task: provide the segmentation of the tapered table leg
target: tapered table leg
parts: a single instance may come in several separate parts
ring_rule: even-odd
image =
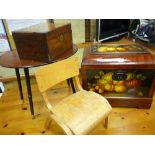
[[[22,101],[24,100],[22,88],[21,82],[20,73],[18,68],[15,68],[16,76],[18,84],[19,94],[20,92],[20,97]]]
[[[28,68],[24,68],[25,77],[26,81],[27,90],[28,96],[30,107],[32,118],[34,118],[34,113],[33,102],[32,97],[31,86],[30,82],[29,69]]]
[[[67,81],[67,85],[70,86],[70,82],[68,78]]]

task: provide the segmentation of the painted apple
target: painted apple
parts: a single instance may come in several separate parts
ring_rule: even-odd
[[[114,90],[114,86],[115,85],[111,84],[108,83],[104,85],[105,92],[106,91],[113,91]]]
[[[95,89],[96,88],[91,87],[89,90],[89,91],[93,91],[94,93]]]
[[[95,90],[99,90],[99,86],[97,84],[95,87]]]
[[[113,80],[113,83],[114,85],[119,84],[123,84],[121,85],[125,84],[125,81],[123,80],[119,81],[115,80]]]
[[[105,75],[101,77],[109,83],[112,83],[113,79],[112,78],[113,72],[109,72],[105,74],[103,74]]]
[[[127,76],[126,80],[130,80],[134,79],[136,75],[134,74],[136,73],[133,73],[129,72],[128,74],[127,72]]]
[[[117,86],[116,84],[114,88],[115,92],[120,93],[122,93],[126,91],[126,86],[121,84],[117,84]]]
[[[104,89],[99,88],[98,91],[99,94],[102,94],[104,91]]]
[[[99,79],[98,82],[99,85],[104,85],[108,83],[105,79]]]
[[[139,96],[143,96],[143,91],[142,93],[141,91],[136,94]]]
[[[104,71],[100,70],[102,71],[99,71],[99,75],[101,76],[104,75]]]
[[[139,87],[141,85],[141,81],[139,80],[133,79],[135,80],[129,80],[125,82],[127,83],[125,83],[128,88],[137,87]]]

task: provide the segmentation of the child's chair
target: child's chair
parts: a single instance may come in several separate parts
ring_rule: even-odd
[[[110,105],[106,99],[102,96],[94,92],[83,90],[80,84],[80,83],[78,75],[79,75],[79,70],[78,59],[76,58],[69,58],[64,60],[53,63],[45,66],[36,72],[35,74],[39,89],[43,97],[47,107],[50,111],[50,120],[46,121],[46,129],[48,129],[52,120],[53,120],[62,128],[65,133],[70,135],[75,134],[87,134],[100,123],[105,120],[105,129],[107,126],[108,120],[108,116],[112,109]],[[77,92],[63,99],[57,104],[53,107],[50,101],[46,92],[53,86],[69,78],[74,78],[75,84],[76,82],[76,87],[78,90]]]

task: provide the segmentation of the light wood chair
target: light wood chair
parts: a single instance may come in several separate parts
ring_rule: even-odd
[[[94,92],[83,90],[80,84],[80,82],[78,77],[79,73],[79,69],[78,60],[77,58],[69,58],[64,60],[47,65],[42,68],[35,73],[35,74],[39,89],[42,95],[47,107],[50,111],[50,119],[47,120],[45,124],[46,128],[47,129],[48,129],[52,120],[54,120],[63,130],[65,134],[70,134],[68,135],[77,134],[87,134],[100,123],[105,120],[105,127],[107,127],[108,120],[108,116],[112,109],[110,105],[106,99],[102,96]],[[58,104],[54,105],[52,105],[47,94],[47,90],[48,90],[53,86],[71,77],[75,79],[74,80],[76,85],[77,92],[61,100]]]

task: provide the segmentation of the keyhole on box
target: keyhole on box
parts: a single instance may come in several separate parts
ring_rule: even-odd
[[[60,41],[63,41],[64,38],[62,34],[60,36]]]

